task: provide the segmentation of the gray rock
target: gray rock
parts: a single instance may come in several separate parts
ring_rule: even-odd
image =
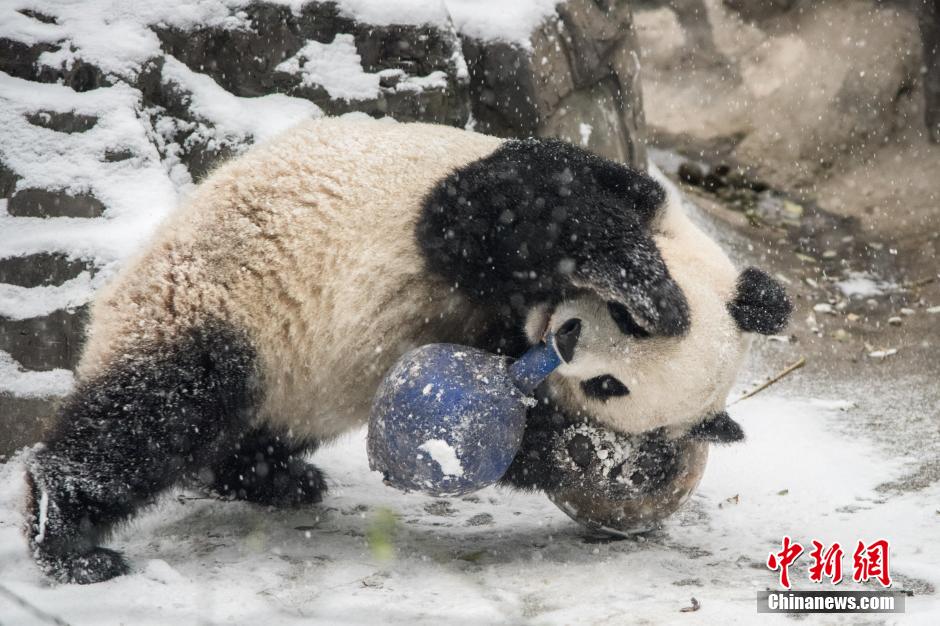
[[[198,116],[190,108],[191,94],[181,85],[171,80],[162,82],[159,91],[159,101],[164,110],[157,117],[171,117],[172,125],[162,124],[164,129],[173,128],[172,134],[164,135],[164,139],[179,147],[177,155],[189,172],[194,182],[199,182],[216,166],[224,160],[236,155],[254,141],[252,136],[238,136],[215,138],[213,121]]]
[[[660,146],[709,160],[730,158],[753,166],[759,177],[776,188],[812,195],[863,163],[874,163],[873,153],[912,141],[907,132],[918,114],[922,72],[914,19],[898,6],[914,0],[885,3],[875,1],[831,3],[734,1],[703,3],[699,0],[660,0],[654,4],[674,9],[637,12],[644,52],[644,85],[647,91],[647,118]],[[723,52],[722,63],[700,45],[699,32],[709,32]],[[880,198],[859,199],[839,193],[837,202],[844,206],[881,202]],[[695,4],[708,5],[707,10],[689,11]]]
[[[636,9],[668,7],[675,13],[676,20],[682,29],[685,39],[685,47],[694,50],[694,54],[684,56],[676,62],[676,67],[690,68],[709,66],[717,68],[728,65],[729,61],[716,46],[708,16],[708,11],[704,0],[634,0],[633,4]],[[643,53],[649,53],[648,49]]]
[[[51,418],[54,412],[56,401],[47,399],[17,397],[7,393],[0,393],[0,446],[0,462],[20,448],[38,441],[44,431],[51,423]]]
[[[35,254],[0,259],[0,283],[12,284],[28,288],[40,286],[56,286],[74,278],[86,271],[93,275],[97,269],[91,260],[85,259],[72,259],[61,253],[44,252]]]
[[[501,42],[484,42],[463,36],[463,50],[471,76],[470,91],[474,117],[481,132],[502,136],[538,135],[559,137],[588,148],[604,156],[644,168],[647,156],[641,139],[645,134],[636,43],[630,9],[626,3],[616,3],[609,7],[587,0],[571,0],[558,6],[558,16],[541,25],[531,37],[532,51]],[[591,126],[591,133],[583,132],[582,123]]]
[[[195,71],[209,75],[226,90],[239,96],[259,96],[277,91],[273,78],[275,66],[296,52],[305,42],[298,30],[297,19],[288,6],[258,3],[244,8],[250,28],[246,29],[203,26],[189,31],[157,25],[154,29],[166,53],[172,55]]]
[[[744,19],[750,21],[762,21],[775,17],[792,9],[796,5],[796,0],[722,0],[725,7],[737,13]]]
[[[75,57],[57,68],[38,64],[38,58],[46,52],[54,52],[61,49],[62,45],[69,45],[67,41],[57,45],[46,43],[29,44],[9,38],[0,38],[0,70],[18,78],[42,82],[66,84],[77,91],[86,91],[102,86],[107,86],[111,84],[100,69],[80,57]],[[55,17],[35,10],[23,9],[20,13],[43,23],[57,23]]]
[[[0,161],[0,198],[9,198],[13,193],[20,178],[18,175],[1,160]]]
[[[645,166],[645,152],[642,145],[634,143],[631,138],[636,132],[625,128],[624,120],[616,114],[618,108],[617,85],[609,78],[589,88],[575,91],[560,101],[556,109],[545,120],[538,131],[540,135],[560,138],[612,159],[639,167]]]
[[[34,79],[40,82],[64,84],[79,92],[84,92],[103,87],[112,86],[114,83],[112,79],[104,74],[96,65],[76,56],[67,63],[63,62],[59,67],[53,67],[46,65],[39,66]]]
[[[130,159],[134,157],[134,152],[126,148],[113,148],[106,150],[104,157],[104,161],[109,162],[118,162]]]
[[[16,40],[0,37],[0,70],[12,76],[28,80],[38,80],[38,71],[37,60],[43,53],[57,50],[54,45],[43,43],[30,45]]]
[[[18,9],[18,12],[26,16],[46,24],[58,24],[58,19],[52,15],[46,14],[36,10],[30,9]]]
[[[87,315],[87,304],[72,311],[64,310],[57,310],[48,315],[20,320],[11,320],[0,317],[0,349],[8,353],[27,370],[46,371],[53,369],[74,369],[79,360],[84,337],[83,330]]]
[[[59,132],[68,133],[85,132],[94,127],[98,120],[96,116],[87,115],[75,113],[74,111],[60,112],[46,110],[42,110],[28,114],[27,119],[31,124]]]
[[[923,82],[925,105],[925,120],[930,138],[935,143],[940,143],[940,3],[914,1],[913,6],[917,15],[922,42],[923,56]]]
[[[195,71],[208,74],[228,91],[240,96],[258,96],[275,92],[281,92],[311,100],[332,116],[358,110],[376,116],[391,116],[402,121],[430,121],[454,125],[465,125],[469,112],[465,86],[458,77],[459,40],[450,29],[404,25],[374,26],[341,16],[335,4],[328,2],[312,2],[305,5],[298,16],[286,6],[257,3],[244,8],[248,28],[204,27],[189,31],[159,27],[155,29],[164,49]],[[411,76],[426,76],[438,70],[446,74],[446,88],[431,87],[419,92],[397,89],[393,81],[386,81],[376,98],[361,100],[332,99],[322,86],[302,84],[300,77],[277,69],[277,65],[296,54],[309,40],[329,44],[339,34],[352,34],[364,71],[374,73],[386,70],[399,70]]]
[[[92,218],[101,216],[105,210],[105,206],[92,195],[87,193],[73,194],[64,191],[29,188],[15,191],[8,201],[7,209],[10,215],[17,217],[63,217]]]

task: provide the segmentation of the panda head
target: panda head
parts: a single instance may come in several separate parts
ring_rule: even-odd
[[[773,334],[785,328],[792,306],[781,284],[755,267],[737,271],[720,247],[689,220],[675,196],[666,201],[654,225],[654,238],[671,276],[686,297],[688,324],[678,333],[663,334],[649,325],[638,311],[631,310],[631,302],[610,301],[591,289],[572,292],[558,302],[542,304],[530,310],[525,326],[529,341],[536,342],[550,330],[566,344],[566,362],[548,379],[540,392],[565,413],[584,416],[620,432],[637,433],[662,428],[673,438],[689,433],[707,441],[728,442],[744,438],[740,427],[724,413],[725,401],[749,348],[752,333]]]

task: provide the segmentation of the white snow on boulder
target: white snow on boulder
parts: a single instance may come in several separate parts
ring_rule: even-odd
[[[92,279],[86,272],[61,285],[28,288],[0,284],[0,315],[12,319],[23,319],[85,304],[126,258],[138,250],[159,222],[180,202],[181,194],[191,186],[191,178],[181,165],[161,156],[154,141],[154,129],[140,109],[140,92],[124,83],[79,93],[66,86],[26,81],[0,72],[0,155],[5,163],[19,175],[16,190],[38,189],[77,195],[90,194],[107,208],[101,218],[40,217],[15,217],[8,214],[6,201],[0,202],[0,258],[59,251],[71,258],[93,258],[101,271]],[[250,142],[267,139],[304,119],[322,114],[317,106],[308,101],[277,94],[254,98],[232,96],[209,77],[195,72],[168,55],[163,68],[164,80],[175,82],[191,94],[190,111],[213,124],[196,130],[212,134],[204,138],[209,148],[224,142],[242,149]],[[60,132],[29,121],[37,112],[68,113],[91,117],[95,122],[84,132]],[[130,158],[109,162],[107,153],[118,150],[131,154]],[[173,146],[163,145],[169,155]]]
[[[278,65],[277,70],[300,75],[302,84],[306,86],[321,86],[333,99],[362,100],[378,97],[381,78],[378,73],[368,73],[363,69],[353,35],[349,34],[337,34],[332,43],[322,43],[315,41],[310,41],[295,54]]]
[[[402,92],[406,91],[413,92],[418,92],[430,89],[446,89],[447,85],[447,74],[440,70],[434,71],[425,76],[420,76],[408,75],[403,71],[395,69],[389,69],[379,72],[379,76],[396,75],[402,79],[395,86],[396,91]]]
[[[247,139],[256,142],[268,139],[308,118],[322,116],[322,110],[310,101],[281,94],[273,94],[257,97],[238,97],[227,91],[207,75],[195,72],[172,56],[167,55],[163,68],[163,80],[178,84],[191,94],[189,109],[195,116],[212,122],[214,126],[214,135],[208,139],[221,142],[226,140],[243,142]]]
[[[49,251],[63,252],[73,258],[95,258],[104,268],[138,250],[141,241],[177,201],[177,193],[148,134],[150,130],[138,115],[139,91],[123,84],[78,93],[63,85],[29,82],[0,72],[0,152],[5,163],[21,176],[16,189],[40,189],[76,194],[90,194],[107,207],[103,218],[51,218],[11,217],[5,209],[0,214],[0,258]],[[29,116],[39,111],[68,112],[97,118],[95,124],[85,132],[64,133],[30,123]],[[128,151],[132,157],[120,161],[108,162],[105,154],[114,149]]]
[[[367,23],[382,26],[397,24],[417,25],[428,24],[446,26],[450,19],[460,34],[486,41],[502,41],[520,46],[527,49],[531,47],[530,39],[532,32],[548,19],[556,15],[556,6],[560,0],[435,0],[338,0],[337,4],[342,15]],[[291,5],[304,4],[295,0]]]
[[[445,26],[449,23],[447,8],[442,0],[336,0],[341,15],[355,19],[361,22],[381,26],[386,26],[395,24],[408,25],[428,25]],[[293,0],[292,4],[303,5],[307,2]]]
[[[526,49],[531,49],[530,35],[545,21],[556,15],[556,6],[559,0],[521,0],[515,1],[495,0],[444,0],[455,26],[460,34],[487,41],[502,41],[518,45]]]
[[[856,297],[865,298],[883,295],[895,289],[897,286],[892,283],[878,279],[870,274],[865,272],[849,272],[848,277],[845,279],[836,283],[837,288],[848,298]]]
[[[100,274],[93,279],[88,272],[82,272],[78,276],[59,285],[46,285],[28,288],[4,283],[0,283],[0,316],[14,320],[18,320],[47,315],[59,309],[72,309],[82,305],[89,301],[94,291],[101,283]]]
[[[9,353],[0,350],[0,393],[5,393],[24,398],[40,398],[59,397],[67,395],[74,385],[74,377],[71,371],[63,369],[56,369],[45,371],[28,371],[22,368]]]
[[[5,163],[22,177],[16,188],[60,189],[76,193],[90,192],[109,208],[109,214],[118,215],[173,191],[166,182],[159,158],[136,111],[140,93],[124,83],[80,93],[62,85],[26,81],[0,72],[0,152]],[[97,118],[93,126],[84,132],[64,133],[30,123],[28,116],[39,111],[80,114]],[[106,152],[114,147],[132,151],[136,158],[110,163],[104,160]]]
[[[353,35],[339,33],[330,44],[310,41],[294,55],[280,63],[276,70],[300,76],[302,84],[307,87],[321,86],[332,99],[341,99],[349,101],[374,99],[380,95],[380,82],[383,77],[398,79],[394,90],[401,91],[419,92],[428,89],[447,89],[447,74],[439,70],[424,76],[413,76],[400,69],[386,69],[376,73],[366,72],[363,67],[361,57],[358,53]]]
[[[40,59],[41,64],[57,67],[63,62],[70,63],[76,58],[81,58],[100,68],[104,73],[126,78],[134,77],[144,62],[160,54],[160,42],[149,26],[153,24],[162,24],[182,28],[203,24],[209,25],[224,24],[236,25],[243,21],[232,17],[230,7],[248,5],[248,0],[231,2],[216,0],[193,2],[186,0],[162,0],[158,2],[145,2],[141,0],[90,0],[74,2],[60,0],[55,2],[35,3],[17,3],[55,17],[57,23],[46,23],[14,10],[13,2],[0,9],[0,37],[8,37],[28,44],[43,43],[55,44],[66,43],[59,52],[46,52]]]

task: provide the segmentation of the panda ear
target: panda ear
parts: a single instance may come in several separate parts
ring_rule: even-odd
[[[763,334],[775,334],[784,329],[788,322],[793,306],[781,284],[761,270],[751,267],[744,270],[738,277],[735,297],[727,306],[731,315],[743,332],[755,332]]]
[[[691,438],[706,442],[717,443],[730,443],[742,441],[745,436],[742,427],[725,412],[722,411],[710,417],[690,430],[689,435]]]

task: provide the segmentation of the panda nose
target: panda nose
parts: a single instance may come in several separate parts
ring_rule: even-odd
[[[555,333],[555,341],[559,354],[566,363],[570,362],[573,358],[575,349],[581,332],[581,320],[577,318],[573,318],[566,321]]]

